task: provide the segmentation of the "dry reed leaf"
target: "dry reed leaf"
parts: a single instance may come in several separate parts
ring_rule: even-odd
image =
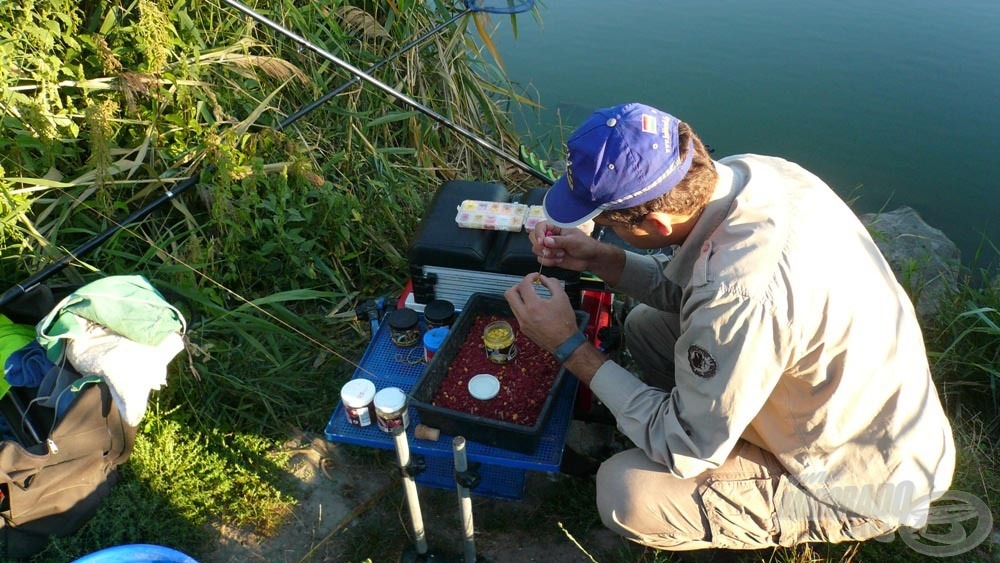
[[[324,185],[326,181],[323,176],[314,172],[310,170],[301,170],[300,173],[304,179],[312,185],[316,187],[320,187]]]
[[[59,198],[54,199],[51,203],[39,206],[40,210],[36,215],[34,222],[41,233],[49,233],[54,232],[65,222],[75,209],[90,199],[101,188],[101,184],[98,180],[98,169],[92,168],[68,182],[61,182],[57,188],[60,192],[68,197],[69,203]],[[106,178],[110,178],[125,172],[130,176],[143,162],[123,157],[112,162],[104,172]],[[72,194],[65,190],[71,188],[84,188],[78,194]],[[45,222],[51,216],[51,222]],[[127,151],[127,155],[135,151]],[[51,169],[49,175],[54,173]]]
[[[327,312],[326,317],[329,318],[352,318],[356,315],[352,305],[358,296],[358,292],[353,292],[346,295],[334,306]]]
[[[490,22],[490,19],[487,13],[478,12],[473,15],[475,25],[483,44],[493,57],[502,74],[506,74],[506,70],[497,48],[492,39],[492,32],[488,31],[487,27]]]
[[[219,62],[230,63],[240,68],[260,71],[272,77],[282,80],[297,79],[303,83],[308,83],[309,79],[298,67],[283,59],[269,56],[251,55],[239,55],[230,53],[218,58]]]
[[[228,47],[202,54],[192,61],[192,64],[209,64],[216,63],[227,64],[243,70],[258,70],[270,76],[284,80],[294,77],[303,83],[309,83],[309,79],[299,68],[284,59],[267,55],[250,55],[247,51],[253,48],[266,49],[266,47],[252,40],[244,39]]]
[[[237,136],[246,135],[250,128],[260,117],[264,112],[270,108],[270,101],[285,87],[283,85],[271,91],[271,92],[246,118],[239,122],[232,128],[232,132]]]
[[[346,29],[353,34],[359,34],[366,39],[370,40],[381,39],[389,39],[391,36],[379,22],[369,13],[362,9],[354,6],[343,6],[337,10],[336,14]]]

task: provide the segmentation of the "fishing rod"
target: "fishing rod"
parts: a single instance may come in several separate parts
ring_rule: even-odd
[[[289,38],[300,45],[309,49],[393,97],[426,115],[438,123],[447,127],[458,133],[480,146],[551,186],[554,181],[551,177],[477,135],[477,134],[452,121],[409,96],[393,88],[303,37],[260,14],[236,0],[225,0],[225,2],[256,21]],[[468,7],[473,2],[465,2]]]
[[[191,176],[170,189],[156,199],[113,224],[110,228],[96,235],[35,274],[15,285],[0,296],[0,308],[32,290],[41,283],[66,267],[75,259],[88,253],[102,244],[125,227],[141,220],[161,206],[174,199],[198,182],[198,176]],[[467,6],[466,9],[457,13],[453,17],[421,35],[384,59],[368,68],[367,73],[373,72],[419,45],[462,17],[477,10]],[[349,81],[337,87],[298,111],[288,116],[275,126],[278,131],[283,130],[321,105],[360,81],[359,75],[355,74]]]
[[[412,41],[389,56],[368,68],[365,72],[370,74],[376,71],[386,64],[404,54],[462,17],[473,12],[472,8],[468,8],[457,13],[450,19],[440,24],[420,37]],[[361,81],[359,75],[353,75],[349,81],[312,102],[287,118],[288,123],[283,122],[276,127],[281,130],[299,118],[317,108],[348,88]]]

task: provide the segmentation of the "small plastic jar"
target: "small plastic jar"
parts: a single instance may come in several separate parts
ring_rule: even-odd
[[[453,323],[455,316],[455,308],[453,304],[447,300],[435,299],[426,304],[424,308],[424,317],[426,326],[428,330],[440,327],[450,327]]]
[[[399,387],[388,387],[378,391],[375,395],[373,403],[379,428],[386,432],[392,433],[398,427],[404,432],[408,426],[407,396]]]
[[[435,353],[439,350],[449,332],[449,327],[439,327],[429,329],[423,336],[424,358],[425,362],[430,363],[433,358]]]
[[[341,388],[341,398],[347,420],[351,425],[361,427],[369,426],[376,417],[373,402],[376,392],[374,382],[359,377],[348,382]]]
[[[515,340],[515,335],[512,327],[508,321],[493,321],[484,328],[483,335],[483,341],[487,357],[492,362],[498,364],[504,364],[510,362],[516,357],[517,351]]]
[[[389,316],[388,321],[391,331],[391,336],[393,344],[400,347],[411,347],[417,345],[420,341],[421,332],[418,323],[418,315],[416,311],[408,308],[404,308],[393,311]]]

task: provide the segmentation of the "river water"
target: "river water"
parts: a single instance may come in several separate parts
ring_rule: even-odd
[[[521,129],[540,144],[535,150],[556,161],[564,156],[558,123],[572,131],[595,108],[636,100],[656,106],[688,122],[715,151],[714,158],[747,152],[780,156],[799,163],[821,177],[861,213],[911,206],[960,246],[964,263],[982,266],[999,262],[993,250],[974,258],[986,238],[1000,247],[1000,198],[993,170],[1000,146],[1000,3],[996,0],[798,0],[689,2],[641,0],[549,0],[540,10],[541,24],[528,15],[518,16],[516,39],[506,16],[492,16],[499,29],[495,39],[510,77],[540,100],[542,111],[521,110]]]

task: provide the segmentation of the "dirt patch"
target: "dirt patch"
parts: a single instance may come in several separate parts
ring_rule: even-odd
[[[245,530],[222,528],[213,550],[198,559],[204,563],[285,562],[379,563],[400,561],[462,562],[463,540],[456,491],[417,486],[430,557],[416,558],[412,526],[393,452],[333,444],[320,437],[299,434],[286,444],[291,454],[289,473],[297,485],[297,504],[285,524],[273,537],[260,537]],[[478,561],[490,563],[581,563],[629,561],[709,561],[816,560],[817,553],[806,547],[801,553],[760,551],[739,558],[732,552],[717,550],[669,555],[657,554],[623,540],[600,525],[593,502],[594,479],[528,472],[523,498],[519,502],[473,496],[474,537]],[[620,449],[612,427],[572,422],[567,440],[574,448],[594,456],[600,448]],[[971,554],[985,561],[999,561],[1000,531]]]
[[[299,435],[287,444],[291,449],[289,472],[298,484],[297,503],[291,515],[275,536],[263,537],[244,530],[225,527],[219,529],[220,536],[214,549],[203,559],[207,562],[254,562],[323,561],[322,557],[313,559],[310,550],[324,541],[339,526],[343,526],[354,513],[359,513],[396,486],[390,474],[364,470],[361,462],[349,458],[334,445],[321,438]]]
[[[201,559],[204,563],[269,562],[371,562],[410,560],[416,555],[410,518],[393,452],[379,452],[330,443],[320,437],[300,435],[288,443],[293,455],[288,469],[298,484],[297,504],[284,526],[272,537],[261,537],[242,529],[221,528],[215,548]],[[562,563],[618,560],[613,554],[629,549],[625,542],[599,524],[594,506],[587,506],[588,493],[580,487],[594,488],[593,478],[577,478],[528,472],[524,495],[519,502],[473,496],[474,539],[479,562],[533,562]],[[426,561],[462,561],[463,537],[456,491],[417,486],[430,557]],[[582,505],[560,510],[560,496],[568,491]]]

